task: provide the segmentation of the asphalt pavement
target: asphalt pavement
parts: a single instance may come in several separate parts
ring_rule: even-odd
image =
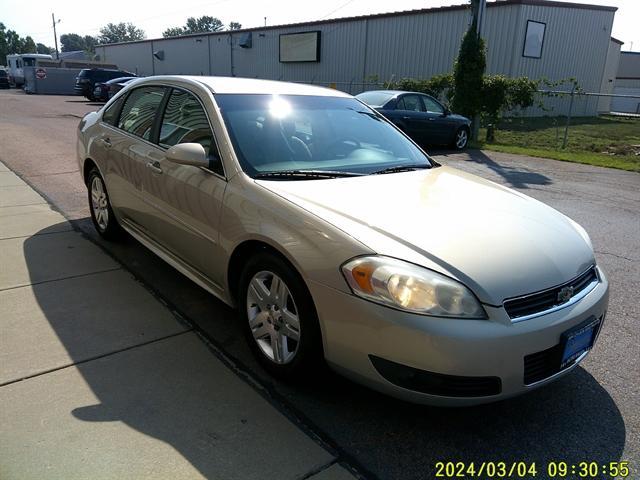
[[[73,229],[92,241],[181,317],[213,346],[223,352],[233,373],[263,390],[270,403],[343,461],[368,478],[393,479],[433,479],[436,461],[472,461],[537,462],[539,478],[548,478],[546,467],[550,460],[571,462],[594,461],[600,464],[621,460],[631,461],[633,479],[640,476],[640,336],[640,309],[637,298],[640,287],[640,174],[550,160],[472,150],[464,153],[432,152],[438,161],[504,184],[553,206],[583,225],[592,237],[597,259],[611,281],[611,299],[607,320],[597,345],[582,365],[564,379],[525,396],[485,406],[462,409],[443,409],[407,404],[367,390],[330,372],[305,385],[291,386],[272,380],[253,360],[235,318],[235,313],[158,259],[131,238],[117,245],[100,240],[89,221],[86,193],[75,159],[76,130],[78,121],[86,112],[100,108],[77,97],[49,96],[27,96],[15,91],[0,92],[0,159],[54,205],[69,220]]]

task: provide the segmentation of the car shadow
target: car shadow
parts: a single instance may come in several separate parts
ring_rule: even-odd
[[[553,183],[551,178],[533,170],[525,169],[502,165],[490,157],[481,150],[473,149],[469,149],[462,152],[449,150],[436,149],[432,149],[428,152],[439,160],[450,158],[456,160],[463,160],[476,163],[489,169],[504,179],[510,187],[521,189],[527,189],[533,186],[540,186],[549,185]]]
[[[130,237],[119,243],[106,242],[97,237],[88,218],[72,222],[75,228],[95,242],[146,285],[149,290],[188,321],[216,347],[221,349],[241,376],[259,384],[269,400],[292,418],[297,418],[341,455],[338,459],[354,462],[367,478],[401,479],[405,480],[435,478],[435,462],[519,462],[536,463],[540,478],[546,478],[546,464],[552,460],[574,463],[586,461],[602,464],[621,459],[625,443],[625,424],[615,401],[591,374],[580,366],[562,380],[523,396],[491,404],[468,408],[439,408],[410,404],[368,390],[328,370],[300,385],[290,385],[274,380],[255,361],[246,345],[234,311],[188,280]],[[168,375],[145,375],[143,364],[129,371],[105,373],[88,362],[76,366],[100,402],[99,406],[76,409],[70,413],[84,422],[121,421],[137,431],[161,440],[172,446],[208,479],[220,474],[212,462],[214,445],[193,437],[205,420],[203,413],[211,412],[212,404],[198,384],[202,378],[176,369]],[[34,293],[41,309],[73,360],[82,361],[82,325],[76,330],[64,329],[64,309],[59,308],[62,302],[78,301],[73,298],[53,298],[36,288]],[[36,251],[35,243],[29,238],[24,245],[25,258],[32,277],[38,277],[42,267],[42,254]],[[55,226],[38,233],[54,232]],[[113,376],[118,377],[116,389]]]

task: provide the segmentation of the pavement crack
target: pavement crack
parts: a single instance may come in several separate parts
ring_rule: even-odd
[[[155,343],[159,342],[192,332],[194,329],[188,329],[151,340],[132,345],[119,349],[103,354],[93,356],[79,361],[66,364],[33,374],[5,382],[0,384],[0,388],[6,386],[41,376],[68,368],[84,364],[96,360],[111,356],[120,353]]]
[[[609,255],[614,257],[632,262],[637,262],[638,260],[639,259],[635,259],[609,252],[608,252],[596,250],[595,251],[596,254]]]
[[[0,289],[0,292],[21,288],[34,286],[37,285],[54,282],[77,278],[85,277],[114,271],[121,270],[121,267],[115,267],[117,268],[112,268],[98,271],[81,274],[73,275],[68,276],[59,278],[44,280],[38,282],[28,283],[17,285],[12,286]]]
[[[297,478],[297,480],[307,480],[332,466],[337,463],[337,458],[334,458],[328,462],[318,466],[312,469],[308,472]]]

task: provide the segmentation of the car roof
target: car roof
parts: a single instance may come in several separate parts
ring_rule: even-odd
[[[130,81],[131,80],[136,79],[139,77],[127,76],[122,76],[124,77],[120,77],[108,80],[107,82],[103,82],[109,84],[118,83],[126,81]]]
[[[395,96],[400,95],[398,94],[410,93],[429,96],[430,95],[420,92],[416,92],[400,90],[368,90],[370,91],[363,92],[359,95],[367,93],[380,93],[389,94]]]
[[[81,70],[83,71],[96,72],[117,72],[130,73],[125,70],[113,69],[108,69],[96,67],[91,67],[93,68],[85,68]]]
[[[279,81],[234,77],[200,76],[166,75],[168,76],[157,76],[147,77],[141,81],[137,81],[135,85],[139,86],[148,83],[160,82],[181,84],[188,83],[195,83],[206,86],[215,93],[222,94],[258,94],[291,95],[325,96],[330,97],[351,97],[350,95],[335,89],[298,83],[283,82]]]

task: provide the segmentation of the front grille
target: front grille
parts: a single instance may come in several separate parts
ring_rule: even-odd
[[[573,287],[573,297],[581,292],[592,282],[597,279],[597,274],[594,266],[573,280],[568,282],[546,290],[521,297],[505,300],[504,307],[511,319],[515,319],[542,312],[564,303],[558,300],[558,295],[561,289],[568,287]]]
[[[435,373],[418,369],[371,355],[369,357],[376,370],[389,382],[406,389],[432,395],[455,397],[479,397],[497,395],[501,392],[501,381],[499,377],[478,377],[458,376]]]

